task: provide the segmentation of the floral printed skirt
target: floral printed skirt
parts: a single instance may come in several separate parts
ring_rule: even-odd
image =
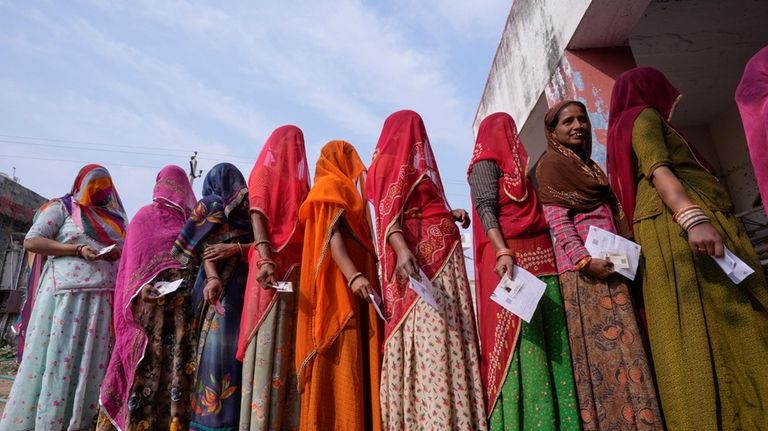
[[[477,333],[475,325],[472,302],[461,248],[457,246],[444,268],[432,282],[439,307],[439,312],[420,298],[386,342],[384,351],[381,380],[381,403],[383,426],[384,430],[487,430],[484,406]]]
[[[136,370],[133,383],[128,400],[126,424],[128,430],[170,430],[172,419],[176,418],[179,428],[186,429],[189,419],[189,403],[195,368],[193,323],[190,289],[182,288],[155,303],[147,303],[137,297],[132,301],[133,312],[137,323],[142,326],[147,336],[147,344],[143,357]],[[102,411],[97,430],[105,431],[115,429]]]
[[[239,430],[244,431],[274,431],[298,429],[299,415],[299,400],[294,362],[294,349],[295,335],[294,326],[296,311],[294,293],[280,293],[247,348],[243,362],[242,392]],[[294,292],[298,291],[298,270],[293,280]]]
[[[0,422],[0,430],[18,431],[25,430],[84,430],[92,428],[99,411],[98,403],[100,384],[105,374],[111,353],[112,305],[113,291],[94,292],[74,291],[56,295],[53,281],[49,274],[44,274],[30,319],[22,362]]]

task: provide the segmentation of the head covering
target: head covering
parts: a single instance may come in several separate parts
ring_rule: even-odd
[[[183,267],[170,253],[175,239],[190,213],[195,202],[195,196],[185,171],[178,166],[168,165],[158,173],[153,193],[153,203],[141,208],[131,221],[128,228],[116,283],[114,303],[114,319],[116,342],[101,390],[100,399],[107,415],[120,429],[125,429],[127,414],[128,397],[139,362],[143,356],[147,341],[147,336],[140,325],[136,323],[130,303],[145,284],[151,281],[164,270]]]
[[[481,122],[478,132],[474,152],[467,173],[468,178],[476,162],[484,160],[491,160],[495,162],[502,174],[499,184],[501,192],[517,205],[509,206],[515,213],[510,223],[504,225],[504,236],[513,237],[526,232],[537,231],[546,226],[538,206],[538,200],[531,184],[527,178],[527,173],[529,157],[525,148],[519,138],[515,122],[509,114],[502,112],[498,112],[490,115]],[[475,230],[479,230],[484,234],[482,223],[475,223]],[[480,220],[476,213],[475,220]]]
[[[353,146],[345,141],[331,141],[322,148],[316,167],[314,184],[300,210],[300,218],[304,228],[304,242],[300,288],[302,292],[298,295],[299,313],[297,321],[296,362],[300,383],[302,379],[301,372],[306,366],[314,352],[321,353],[325,352],[341,332],[357,308],[357,298],[347,286],[347,282],[342,272],[334,262],[329,251],[330,233],[342,218],[344,228],[349,230],[343,236],[358,270],[376,287],[377,276],[375,261],[375,251],[367,206],[362,194],[365,186],[364,175],[365,167]],[[352,242],[359,244],[367,253],[352,253]],[[364,326],[365,320],[358,323]]]
[[[592,146],[591,123],[587,115],[590,131],[585,138],[583,153],[579,155],[556,140],[549,129],[551,123],[558,121],[560,112],[566,107],[572,105],[579,106],[586,114],[587,110],[583,102],[568,100],[553,105],[545,116],[544,123],[547,148],[537,164],[536,173],[539,196],[543,205],[554,205],[579,211],[590,211],[607,202],[611,205],[617,230],[621,235],[628,235],[629,228],[623,211],[611,189],[607,177],[598,164],[591,159]]]
[[[629,220],[633,218],[636,197],[633,165],[632,130],[637,116],[646,108],[655,109],[668,122],[681,95],[660,71],[649,67],[638,67],[623,73],[616,81],[612,90],[607,138],[607,164],[611,185]],[[684,139],[695,156],[708,171],[713,172],[702,156]],[[676,130],[680,136],[684,137],[682,133]]]
[[[199,243],[215,232],[221,234],[220,240],[225,240],[241,231],[251,232],[250,220],[244,205],[248,196],[248,190],[243,176],[235,166],[229,163],[219,163],[212,168],[205,177],[203,184],[203,198],[198,202],[178,236],[173,246],[172,255],[186,267],[195,255],[195,250]]]
[[[740,84],[737,88],[735,98],[740,112],[749,150],[750,156],[766,214],[768,214],[768,47],[765,47],[752,57],[746,65]]]
[[[499,112],[486,117],[481,123],[478,131],[474,153],[467,172],[468,178],[477,162],[491,159],[498,167],[502,174],[498,181],[498,208],[497,217],[500,229],[508,247],[514,251],[516,264],[538,276],[556,274],[549,229],[540,207],[536,193],[526,174],[529,160],[528,155],[518,136],[516,125],[510,114]],[[502,388],[520,333],[520,318],[509,312],[491,299],[491,294],[500,281],[493,269],[496,263],[495,249],[490,242],[477,210],[473,208],[473,232],[476,298],[477,302],[478,331],[481,339],[481,374],[486,397],[486,414],[490,416]]]
[[[417,294],[404,283],[398,283],[395,274],[397,257],[393,249],[386,243],[386,233],[396,221],[401,220],[406,239],[420,266],[428,277],[433,278],[448,259],[459,239],[458,231],[453,221],[443,188],[438,169],[422,119],[415,111],[403,110],[391,114],[385,121],[367,176],[366,195],[375,208],[377,253],[381,264],[384,313],[387,317],[386,338],[392,333],[417,298]]]
[[[96,164],[89,164],[81,169],[74,183],[70,193],[59,199],[79,229],[88,236],[101,244],[111,245],[116,243],[120,244],[125,235],[126,215],[122,203],[109,173],[106,168]]]
[[[650,107],[656,110],[668,121],[679,98],[680,94],[660,71],[649,67],[642,67],[632,69],[622,74],[616,81],[612,89],[607,140],[607,165],[611,184],[629,219],[632,220],[635,206],[635,185],[632,156],[632,130],[636,118],[643,110]]]
[[[439,172],[424,124],[419,114],[411,110],[401,110],[392,114],[386,119],[369,169],[366,196],[374,205],[376,214],[377,240],[385,280],[390,280],[394,272],[396,257],[393,250],[386,245],[386,232],[400,216],[408,199],[416,185],[423,180],[429,181],[441,194],[446,207],[448,206]]]
[[[303,133],[297,126],[286,125],[275,129],[266,142],[251,172],[248,183],[250,210],[262,213],[267,220],[267,227],[271,245],[276,251],[282,249],[292,236],[298,225],[298,211],[309,190],[309,172],[306,157]]]
[[[309,190],[309,171],[306,159],[304,139],[302,131],[297,126],[285,125],[274,130],[265,143],[248,179],[249,208],[251,212],[257,211],[265,217],[268,237],[272,251],[270,258],[276,263],[275,276],[278,280],[283,280],[301,261],[301,245],[303,234],[299,221],[299,209]],[[275,289],[264,289],[256,279],[259,270],[256,265],[260,257],[255,247],[249,257],[250,263],[249,274],[247,279],[238,345],[237,358],[242,360],[249,343],[277,298]]]

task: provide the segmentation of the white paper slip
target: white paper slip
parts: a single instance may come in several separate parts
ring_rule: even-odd
[[[377,313],[380,317],[381,319],[386,321],[387,319],[385,318],[383,313],[380,307],[382,301],[380,297],[376,292],[369,294],[369,296],[374,307]]]
[[[591,225],[585,243],[585,247],[592,257],[610,260],[614,265],[614,270],[629,279],[634,281],[639,264],[639,260],[641,252],[641,246],[627,239],[600,228]]]
[[[512,313],[529,323],[546,289],[546,283],[542,281],[528,271],[515,265],[513,272],[513,279],[511,279],[505,274],[491,295],[491,299]]]
[[[273,288],[278,292],[293,292],[292,282],[280,281],[278,282],[273,284],[269,284],[268,287]]]
[[[436,310],[438,310],[438,305],[434,296],[433,289],[432,285],[428,277],[424,273],[420,268],[420,273],[421,281],[416,280],[413,276],[409,276],[409,287],[413,290],[426,302],[430,305]]]
[[[724,256],[719,258],[712,257],[715,261],[723,270],[730,280],[736,284],[738,284],[754,272],[754,270],[733,253],[726,247],[724,247]]]
[[[163,296],[173,292],[177,290],[181,285],[184,279],[179,279],[167,282],[165,281],[161,281],[154,283],[154,287],[156,288],[159,293],[158,296]]]
[[[107,254],[116,248],[118,246],[115,244],[108,246],[101,249],[99,251],[97,254],[97,257]]]

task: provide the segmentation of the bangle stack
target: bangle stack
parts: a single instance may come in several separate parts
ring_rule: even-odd
[[[82,257],[82,249],[86,246],[83,244],[78,244],[77,246],[76,244],[75,255],[75,256]]]
[[[674,213],[673,217],[673,221],[679,224],[684,231],[688,232],[693,227],[700,224],[710,222],[710,220],[703,211],[699,205],[690,205]]]
[[[271,259],[267,258],[261,258],[263,259],[259,259],[256,263],[257,268],[261,269],[262,266],[266,264],[269,264],[273,266],[273,267],[277,267],[276,266],[275,262]]]
[[[575,266],[575,268],[578,272],[584,268],[591,262],[592,258],[591,256],[587,256],[579,261]]]
[[[350,277],[347,284],[350,289],[352,284],[357,278],[358,278],[364,275],[363,274],[362,272],[357,272]]]
[[[508,256],[514,259],[514,254],[512,250],[508,248],[499,248],[501,249],[497,250],[495,255],[497,260],[502,256]]]

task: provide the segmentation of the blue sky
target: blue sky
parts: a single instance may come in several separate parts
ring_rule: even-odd
[[[129,215],[150,201],[156,171],[172,162],[185,168],[192,151],[200,151],[199,167],[205,171],[219,161],[233,161],[247,175],[265,139],[276,126],[293,123],[303,129],[311,168],[323,144],[332,139],[344,139],[356,146],[366,164],[370,159],[385,117],[396,109],[411,108],[423,115],[452,207],[471,208],[465,173],[472,150],[472,121],[511,2],[498,0],[393,0],[385,2],[299,0],[274,2],[243,1],[197,2],[178,0],[136,1],[104,0],[78,1],[0,1],[0,172],[11,173],[14,166],[22,184],[49,198],[66,194],[79,168],[88,161],[104,164],[112,173]],[[194,183],[198,193],[202,181]]]

